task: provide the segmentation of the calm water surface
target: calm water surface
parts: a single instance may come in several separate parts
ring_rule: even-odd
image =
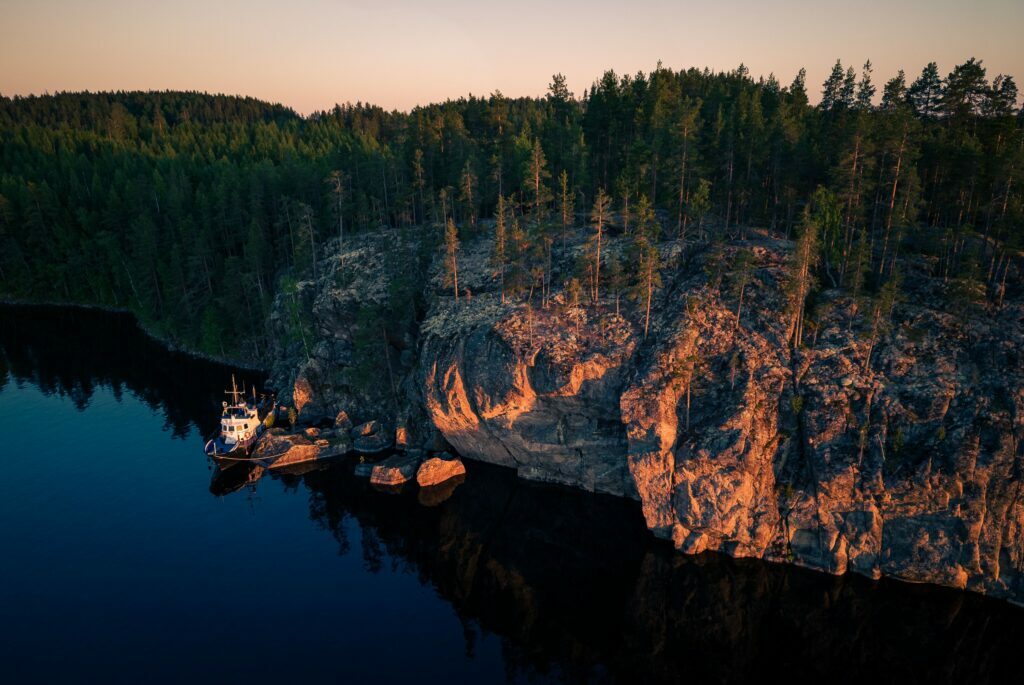
[[[201,452],[202,436],[215,429],[221,393],[233,370],[166,352],[122,316],[82,310],[0,307],[0,682],[303,682],[739,682],[781,677],[789,681],[1011,682],[1020,676],[1024,611],[984,598],[942,589],[823,575],[786,567],[706,555],[682,558],[648,536],[637,503],[521,482],[504,469],[470,463],[467,480],[442,502],[376,492],[351,475],[351,462],[300,475],[216,474]],[[234,371],[249,384],[260,381],[255,374]]]

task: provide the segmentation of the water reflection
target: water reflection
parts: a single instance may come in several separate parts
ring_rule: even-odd
[[[554,679],[575,682],[745,682],[774,673],[789,680],[842,681],[874,677],[882,681],[1000,682],[1017,667],[1017,636],[1024,625],[1024,611],[980,596],[890,581],[874,582],[858,577],[834,578],[807,570],[709,554],[688,558],[649,538],[635,502],[522,482],[509,470],[470,462],[465,482],[444,492],[440,502],[411,489],[395,496],[374,490],[347,463],[321,468],[303,475],[267,474],[294,489],[309,491],[311,520],[332,534],[341,555],[354,553],[351,521],[360,529],[359,551],[366,569],[374,574],[390,563],[414,572],[455,608],[464,624],[466,652],[472,654],[479,629],[499,635],[510,680]]]
[[[94,310],[62,307],[0,305],[0,390],[11,379],[18,383],[32,383],[45,393],[69,397],[80,411],[87,407],[97,387],[110,387],[118,401],[125,391],[132,392],[153,409],[162,413],[166,419],[165,427],[177,437],[185,437],[194,425],[204,435],[214,431],[218,422],[218,408],[231,373],[237,373],[239,384],[259,387],[262,379],[257,373],[231,369],[221,365],[171,352],[141,331],[131,315]]]

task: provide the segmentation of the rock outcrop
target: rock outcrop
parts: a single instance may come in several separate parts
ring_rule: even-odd
[[[445,454],[440,456],[435,456],[425,460],[420,466],[416,474],[417,483],[422,487],[436,486],[457,477],[464,476],[466,472],[465,466],[459,458]]]
[[[261,438],[252,454],[253,458],[263,460],[267,467],[273,470],[292,466],[303,463],[325,460],[343,456],[351,450],[353,444],[346,433],[333,431],[320,433],[313,437],[305,434],[287,434],[276,430]]]
[[[607,310],[564,308],[558,295],[547,311],[501,306],[494,295],[479,295],[471,305],[438,304],[423,326],[421,367],[424,401],[433,423],[462,455],[516,468],[521,476],[640,498],[649,529],[689,554],[706,550],[793,563],[833,573],[855,572],[963,587],[1024,602],[1024,507],[1019,498],[1024,397],[1022,306],[1018,302],[954,315],[945,311],[948,298],[924,265],[906,279],[906,294],[870,353],[855,301],[838,289],[823,291],[814,310],[817,327],[812,344],[791,353],[784,278],[790,243],[758,236],[740,246],[751,252],[756,267],[737,321],[738,298],[729,292],[730,274],[715,278],[712,258],[728,264],[732,246],[719,255],[667,246],[665,285],[656,299],[649,334]]]
[[[810,330],[803,347],[791,351],[786,278],[792,243],[757,233],[719,249],[662,242],[663,284],[654,297],[647,336],[638,306],[605,296],[600,306],[570,303],[560,287],[525,306],[522,296],[503,298],[488,259],[492,247],[486,238],[463,242],[458,303],[435,264],[419,287],[425,308],[398,355],[393,347],[381,358],[393,360],[392,381],[376,376],[374,414],[410,428],[402,442],[444,449],[431,434],[436,430],[460,456],[511,467],[523,477],[639,499],[649,528],[689,554],[711,549],[737,556],[783,561],[838,574],[849,572],[950,585],[1024,602],[1024,508],[1020,496],[1024,435],[1024,303],[1012,291],[998,307],[969,293],[953,305],[952,290],[923,259],[908,263],[903,294],[871,343],[862,303],[844,289],[824,287],[809,305]],[[296,402],[331,417],[339,408],[360,416],[359,391],[321,381],[353,358],[328,351],[288,380]],[[313,308],[319,337],[328,336],[333,350],[349,348],[340,342],[352,318],[323,316],[351,307],[357,296],[321,288]],[[749,252],[754,266],[741,303],[729,265],[740,248]],[[555,259],[555,283],[580,259],[584,247],[576,243]],[[608,236],[607,254],[623,254],[623,239]]]
[[[370,477],[371,484],[381,486],[401,486],[415,478],[420,461],[419,456],[412,454],[396,454],[376,464],[372,469]]]

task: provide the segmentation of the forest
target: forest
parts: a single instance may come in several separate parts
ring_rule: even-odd
[[[281,286],[310,276],[328,241],[352,232],[430,227],[428,249],[447,250],[457,280],[458,243],[489,231],[550,248],[559,231],[600,231],[611,222],[637,236],[636,264],[622,270],[653,287],[659,269],[658,242],[669,238],[698,242],[741,240],[748,226],[795,240],[796,269],[813,278],[796,279],[800,303],[814,282],[884,295],[897,286],[901,260],[925,254],[935,273],[999,305],[1017,273],[1024,234],[1024,198],[1020,176],[1024,161],[1024,122],[1013,77],[989,74],[981,61],[971,58],[944,76],[933,62],[916,74],[876,78],[869,61],[857,70],[838,61],[821,87],[807,85],[803,69],[786,85],[773,76],[754,78],[744,66],[728,72],[657,67],[648,74],[620,75],[608,70],[578,97],[556,73],[542,98],[467,97],[399,112],[356,102],[304,117],[283,106],[246,98],[188,92],[65,93],[0,99],[0,298],[85,303],[133,310],[151,330],[193,349],[223,356],[239,338],[261,345],[266,314]],[[530,278],[546,278],[543,265],[524,263],[508,288],[511,297],[533,296]],[[597,273],[573,281],[597,298]],[[543,262],[543,249],[522,251],[522,260]]]

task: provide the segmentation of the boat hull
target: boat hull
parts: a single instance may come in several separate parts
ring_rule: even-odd
[[[210,439],[205,443],[204,452],[219,465],[226,467],[241,462],[252,461],[249,457],[259,440],[265,432],[261,423],[250,437],[230,443],[225,442],[222,436],[218,435]]]

